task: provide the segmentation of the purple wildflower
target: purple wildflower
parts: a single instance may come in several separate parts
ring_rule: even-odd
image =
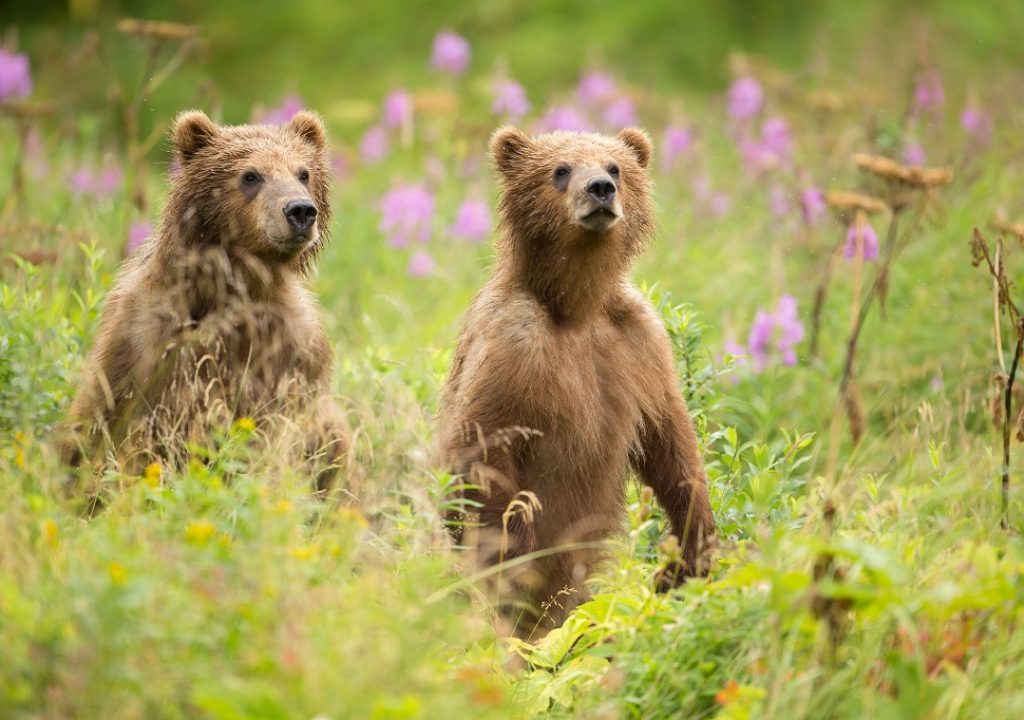
[[[390,190],[381,200],[381,220],[378,228],[387,235],[389,244],[393,247],[404,247],[414,240],[425,242],[430,238],[435,207],[434,197],[424,185],[399,185]]]
[[[775,311],[770,313],[762,309],[757,310],[748,340],[748,350],[755,371],[760,372],[766,367],[773,353],[778,353],[784,365],[793,366],[797,361],[795,346],[804,338],[804,328],[798,317],[796,300],[793,296],[785,295],[780,298]]]
[[[368,129],[361,139],[360,146],[360,156],[366,161],[372,163],[378,162],[386,157],[389,151],[389,143],[387,131],[382,125],[376,125]]]
[[[991,119],[985,111],[979,108],[968,106],[963,111],[961,115],[961,124],[964,129],[970,138],[983,142],[987,141],[991,135],[992,129]]]
[[[727,101],[728,114],[735,120],[742,121],[751,119],[760,112],[764,97],[763,90],[760,82],[752,76],[744,76],[735,80],[728,90]]]
[[[475,242],[483,241],[491,232],[491,219],[488,204],[481,200],[467,199],[461,203],[457,211],[456,219],[453,225],[449,228],[449,232],[456,237]]]
[[[436,263],[430,254],[422,250],[414,252],[410,259],[407,268],[407,272],[411,277],[418,278],[423,278],[432,275],[436,269]]]
[[[405,90],[399,89],[389,94],[385,99],[383,106],[383,125],[387,128],[397,128],[405,126],[411,122],[413,114],[413,99],[411,94]]]
[[[120,187],[122,179],[122,173],[119,167],[109,162],[99,171],[83,167],[74,172],[70,180],[70,186],[73,192],[79,195],[90,195],[97,198],[110,196]]]
[[[629,97],[620,97],[612,102],[605,110],[603,114],[603,119],[606,124],[617,129],[637,125],[638,123],[634,102]]]
[[[468,67],[470,60],[471,52],[469,43],[465,38],[450,30],[442,30],[434,38],[430,63],[431,67],[435,70],[456,75],[464,73]]]
[[[590,131],[592,127],[586,117],[579,111],[571,106],[565,105],[555,105],[549,107],[542,118],[537,123],[537,128],[542,131],[554,131],[559,130],[583,132]]]
[[[814,187],[810,187],[803,190],[800,197],[801,213],[805,223],[811,227],[817,224],[827,215],[827,205],[824,194],[820,189]]]
[[[152,234],[152,227],[148,222],[143,221],[131,223],[126,248],[126,254],[131,255],[140,247],[149,240]]]
[[[28,55],[11,53],[0,46],[0,101],[4,101],[26,97],[31,94],[33,87],[30,71]]]
[[[665,129],[663,143],[662,141],[663,155],[667,167],[671,167],[681,157],[689,153],[693,146],[694,142],[694,134],[690,129],[680,126],[670,126]]]
[[[257,119],[260,123],[274,125],[280,125],[288,123],[296,113],[302,110],[305,106],[301,98],[295,94],[290,94],[285,97],[277,107],[270,108],[262,112],[257,114]]]
[[[939,110],[945,103],[945,95],[939,72],[933,68],[923,72],[918,76],[914,91],[914,98],[913,105],[915,111],[930,110]]]
[[[792,139],[788,124],[782,118],[775,117],[765,120],[761,129],[761,146],[764,152],[774,156],[778,163],[785,164],[789,161],[792,153]]]
[[[532,105],[527,98],[524,87],[515,81],[507,79],[502,79],[495,82],[492,88],[494,98],[492,106],[492,112],[497,115],[506,117],[512,120],[517,120],[530,111]]]
[[[905,164],[913,166],[923,166],[926,162],[926,158],[924,150],[921,144],[917,142],[909,142],[904,147],[904,152],[903,157]]]
[[[865,220],[863,227],[863,234],[861,238],[863,253],[863,259],[866,261],[872,261],[876,260],[879,254],[879,244],[877,234],[871,225]],[[855,258],[857,251],[858,232],[857,230],[858,226],[855,221],[848,230],[844,247],[844,255],[847,259],[851,259]]]
[[[739,143],[741,157],[746,168],[753,175],[757,175],[777,165],[779,159],[760,142],[748,137],[743,137]]]
[[[612,98],[616,92],[616,86],[612,77],[606,73],[599,71],[589,71],[582,76],[577,87],[577,97],[582,104],[592,106],[599,105]]]
[[[708,205],[713,216],[717,217],[721,217],[728,213],[732,204],[731,197],[724,191],[713,192]]]

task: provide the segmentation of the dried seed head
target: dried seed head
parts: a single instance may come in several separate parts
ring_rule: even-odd
[[[852,157],[853,162],[861,169],[871,173],[890,182],[895,182],[914,188],[931,188],[945,186],[952,180],[953,174],[952,170],[948,168],[907,167],[887,157],[859,153],[855,153]]]
[[[830,192],[825,195],[828,206],[840,212],[851,212],[862,211],[869,214],[877,214],[887,211],[887,205],[879,199],[856,192]]]
[[[1005,216],[1000,214],[990,222],[989,226],[994,230],[1000,233],[1016,236],[1020,241],[1024,242],[1024,221],[1011,222]]]
[[[854,444],[859,443],[865,432],[865,414],[858,386],[856,382],[851,380],[847,386],[844,399],[847,412],[850,423],[851,436]]]
[[[118,22],[117,29],[124,34],[140,37],[182,41],[194,38],[197,34],[197,27],[166,21],[150,21],[131,18],[124,18]]]

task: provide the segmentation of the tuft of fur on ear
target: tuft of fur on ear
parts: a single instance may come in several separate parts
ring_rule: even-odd
[[[303,110],[296,113],[288,123],[288,128],[297,134],[304,140],[319,150],[325,149],[327,137],[323,121],[320,115],[311,111]]]
[[[637,158],[639,165],[643,168],[647,167],[653,152],[652,142],[647,132],[642,129],[635,127],[627,127],[618,133],[617,138],[633,151]]]
[[[180,156],[182,163],[187,162],[193,158],[196,153],[208,145],[219,135],[220,131],[216,124],[208,118],[206,114],[197,110],[189,110],[179,114],[175,120],[172,132],[172,141]]]
[[[522,157],[532,147],[532,141],[524,132],[513,126],[503,126],[493,133],[490,143],[490,151],[495,167],[503,174],[508,174],[513,171]]]

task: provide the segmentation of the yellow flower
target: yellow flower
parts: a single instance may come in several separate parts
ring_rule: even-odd
[[[20,445],[16,445],[14,449],[14,461],[16,466],[20,469],[24,469],[26,464],[24,451]]]
[[[143,479],[146,484],[155,489],[159,485],[162,474],[162,467],[160,463],[154,462],[145,468],[143,475]]]
[[[256,427],[255,421],[252,417],[246,416],[236,420],[236,428],[241,431],[247,433],[251,433],[255,431]]]
[[[126,571],[124,567],[121,563],[115,561],[108,564],[107,569],[110,579],[114,585],[119,585],[123,584],[126,578]]]
[[[290,548],[289,553],[296,559],[302,561],[313,558],[319,551],[319,544],[311,544],[313,545],[297,546]]]
[[[207,520],[200,520],[189,523],[185,530],[185,536],[188,541],[197,545],[204,545],[215,534],[216,530],[213,524]]]
[[[293,503],[289,500],[283,499],[277,502],[274,507],[275,512],[282,514],[286,514],[292,511],[294,507]]]
[[[52,546],[57,545],[59,538],[59,528],[53,519],[46,519],[42,525],[42,534],[46,543]]]
[[[346,521],[352,522],[361,528],[366,528],[368,524],[367,520],[357,508],[344,506],[338,508],[338,516]]]

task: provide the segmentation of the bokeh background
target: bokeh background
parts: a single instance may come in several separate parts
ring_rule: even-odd
[[[1024,423],[1015,376],[1016,311],[995,298],[977,227],[1013,301],[1023,271],[1024,3],[863,1],[489,2],[34,2],[6,0],[0,10],[0,713],[0,717],[557,717],[1012,718],[1024,716],[1024,553],[1015,433]],[[595,599],[543,642],[507,642],[440,524],[452,478],[432,464],[433,418],[464,310],[493,263],[496,190],[485,152],[492,129],[509,121],[538,132],[555,128],[613,133],[635,123],[651,133],[659,232],[633,274],[660,312],[676,348],[679,374],[703,444],[722,548],[712,577],[664,597],[651,592],[651,577],[674,553],[657,506],[631,482],[624,534],[608,548],[612,561],[591,581]],[[249,422],[226,428],[185,467],[152,466],[140,477],[111,465],[93,479],[107,507],[91,518],[67,485],[53,446],[118,265],[154,234],[174,163],[166,137],[175,113],[196,106],[221,123],[283,123],[302,106],[320,111],[330,128],[335,189],[333,238],[312,281],[337,358],[332,388],[354,431],[348,483],[333,506],[312,501],[302,473],[265,454]],[[1011,484],[1001,494],[1005,425]]]

